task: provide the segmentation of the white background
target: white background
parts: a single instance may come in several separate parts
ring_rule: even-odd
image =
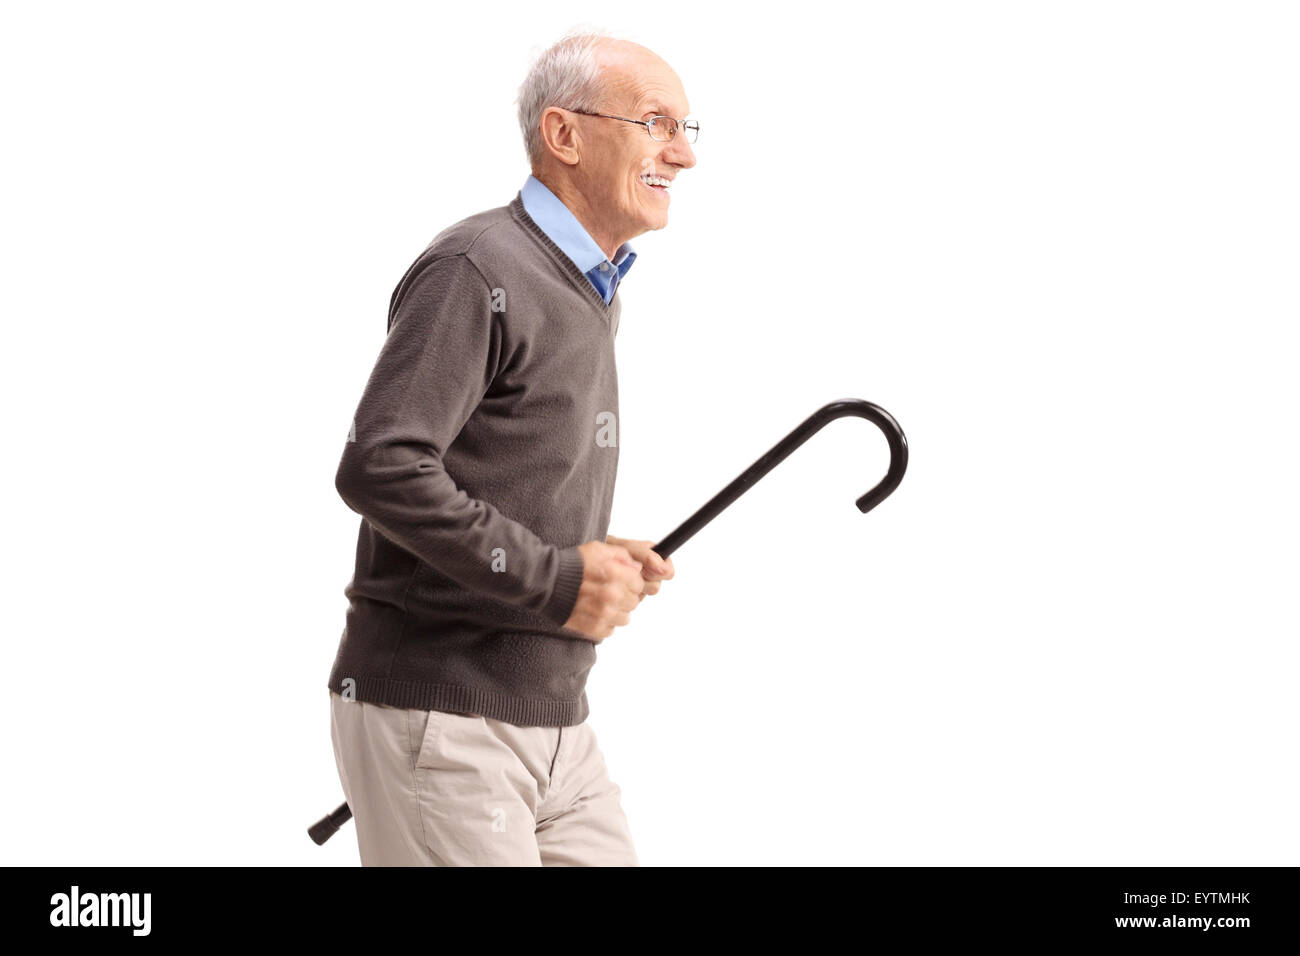
[[[885,470],[886,444],[866,421],[835,422],[676,554],[677,577],[601,646],[589,683],[592,720],[645,864],[873,864],[1296,865],[1298,856],[1296,323],[1300,208],[1298,17],[1287,3],[1095,3],[701,4],[664,10],[591,4],[133,4],[6,7],[0,32],[0,76],[6,89],[3,224],[4,549],[3,863],[357,865],[354,824],[321,849],[303,831],[342,799],[329,737],[326,681],[342,629],[358,524],[332,485],[352,415],[384,336],[391,289],[434,233],[465,216],[510,201],[528,173],[512,100],[531,56],[573,26],[592,23],[651,46],[678,70],[701,128],[697,166],[677,179],[668,229],[632,241],[640,256],[620,295],[620,476],[610,533],[659,539],[817,407],[842,396],[868,399],[892,411],[908,434],[912,462],[900,490],[866,517],[852,504]]]

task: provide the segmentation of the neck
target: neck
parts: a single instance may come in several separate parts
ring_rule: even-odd
[[[548,173],[533,173],[571,212],[604,253],[609,260],[613,261],[616,251],[632,237],[621,237],[601,222],[581,191],[577,189],[568,181]]]

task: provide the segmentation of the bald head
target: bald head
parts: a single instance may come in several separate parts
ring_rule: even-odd
[[[520,89],[519,116],[533,174],[564,202],[611,258],[621,244],[636,235],[666,226],[671,183],[680,171],[695,165],[695,156],[684,134],[670,136],[667,121],[649,122],[656,116],[684,121],[690,109],[681,80],[665,60],[641,44],[619,38],[586,34],[567,37],[544,52],[536,61]]]

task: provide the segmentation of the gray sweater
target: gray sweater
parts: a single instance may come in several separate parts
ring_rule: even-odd
[[[387,336],[357,408],[335,479],[345,504],[362,516],[345,627],[329,679],[330,689],[360,700],[395,706],[479,714],[523,726],[570,726],[589,716],[585,682],[596,655],[595,644],[562,627],[574,608],[584,569],[577,545],[606,537],[618,463],[618,401],[614,346],[621,304],[617,293],[608,306],[580,270],[525,212],[519,194],[508,205],[474,215],[440,232],[406,272],[391,297]]]

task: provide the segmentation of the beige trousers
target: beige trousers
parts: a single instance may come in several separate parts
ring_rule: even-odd
[[[483,716],[392,707],[346,699],[330,690],[332,739],[341,783],[354,818],[362,866],[639,866],[620,798],[620,788],[610,780],[592,729],[587,722],[571,727],[522,727]]]

